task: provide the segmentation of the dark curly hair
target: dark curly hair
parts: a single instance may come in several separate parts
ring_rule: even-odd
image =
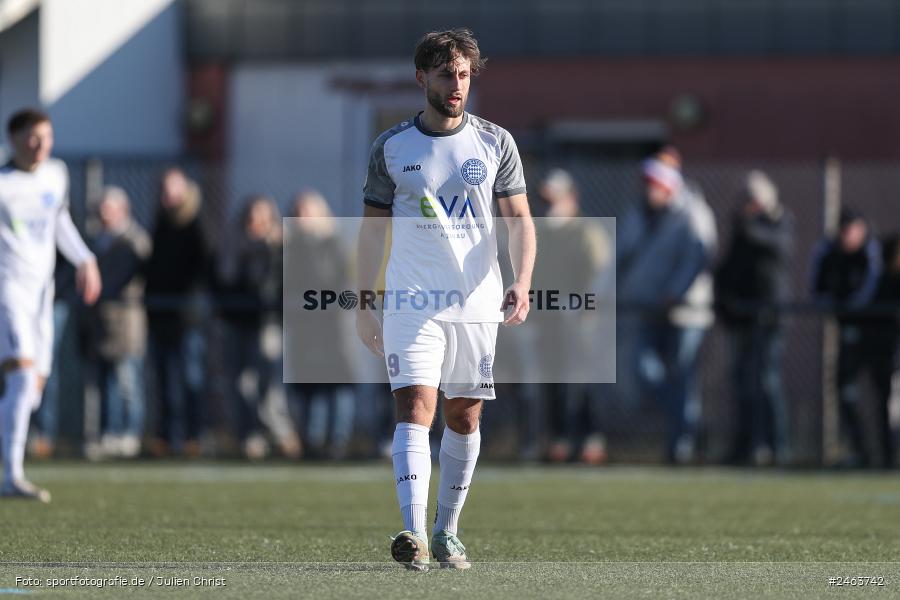
[[[478,74],[484,67],[486,59],[482,58],[477,41],[470,30],[465,28],[456,28],[451,30],[441,31],[434,31],[427,33],[420,39],[415,48],[414,59],[416,69],[425,71],[443,66],[452,62],[460,56],[469,59],[471,64],[470,71],[473,76]]]

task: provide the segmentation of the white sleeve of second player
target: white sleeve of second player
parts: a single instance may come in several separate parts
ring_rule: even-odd
[[[77,267],[89,260],[94,260],[95,258],[84,242],[73,222],[70,214],[66,207],[62,207],[57,214],[57,220],[55,230],[56,244],[58,249],[68,261]]]

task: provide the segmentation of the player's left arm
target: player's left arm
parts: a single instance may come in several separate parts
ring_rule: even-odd
[[[526,193],[497,198],[500,211],[509,230],[509,253],[515,277],[514,282],[505,290],[503,307],[507,316],[502,323],[509,326],[521,324],[526,320],[529,310],[529,293],[531,286],[537,243],[534,223],[532,219]]]
[[[56,246],[66,259],[77,268],[76,275],[76,286],[84,301],[88,305],[94,304],[99,297],[102,289],[101,279],[95,256],[90,251],[85,244],[73,222],[68,209],[68,195],[56,213],[55,236]],[[65,187],[68,188],[68,180]]]

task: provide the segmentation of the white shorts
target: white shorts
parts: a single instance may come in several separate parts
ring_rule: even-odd
[[[0,363],[13,359],[30,359],[34,362],[38,375],[45,377],[50,374],[52,363],[53,337],[53,290],[52,286],[44,291],[33,306],[27,306],[21,303],[11,306],[0,304]]]
[[[443,390],[446,398],[495,399],[492,369],[496,343],[498,322],[470,323],[438,321],[419,314],[391,314],[384,317],[383,329],[385,359],[392,391],[412,385],[425,385]]]

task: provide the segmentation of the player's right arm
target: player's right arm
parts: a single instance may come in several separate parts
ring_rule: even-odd
[[[360,292],[360,299],[356,322],[358,335],[365,345],[374,353],[380,356],[384,355],[381,324],[371,303],[365,300],[367,292],[376,291],[385,252],[387,229],[391,221],[392,208],[396,186],[387,169],[384,154],[384,146],[387,136],[382,134],[374,143],[370,155],[366,179],[364,186],[364,217],[360,229],[357,253],[358,288]]]

